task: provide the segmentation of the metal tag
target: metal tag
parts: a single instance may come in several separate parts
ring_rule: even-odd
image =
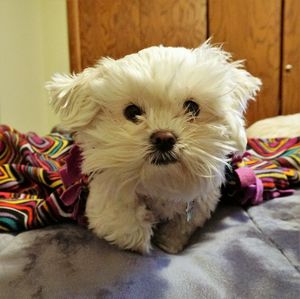
[[[188,202],[186,208],[186,216],[187,222],[190,222],[192,218],[192,214],[194,205],[194,201],[190,201],[192,202]]]

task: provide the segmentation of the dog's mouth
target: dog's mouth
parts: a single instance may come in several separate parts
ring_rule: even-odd
[[[178,162],[178,159],[176,155],[173,151],[161,152],[163,151],[153,151],[150,155],[149,157],[150,161],[151,164],[156,165],[165,165],[172,164]]]

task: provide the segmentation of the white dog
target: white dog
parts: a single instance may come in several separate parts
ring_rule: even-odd
[[[219,47],[214,47],[207,42],[195,49],[164,47],[151,47],[117,60],[107,58],[101,59],[95,67],[88,68],[78,75],[55,75],[52,82],[48,84],[52,99],[52,104],[61,117],[63,126],[76,132],[76,141],[83,151],[84,160],[82,167],[82,172],[92,176],[86,210],[89,226],[97,235],[122,248],[147,253],[151,248],[151,238],[155,229],[154,238],[157,245],[168,252],[175,253],[183,249],[196,228],[203,225],[217,205],[220,195],[220,188],[224,180],[224,170],[229,153],[244,151],[246,142],[243,115],[248,100],[254,97],[260,86],[260,80],[252,76],[244,70],[241,62],[231,62],[231,56]]]

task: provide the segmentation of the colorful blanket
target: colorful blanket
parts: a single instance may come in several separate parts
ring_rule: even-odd
[[[74,146],[72,136],[68,134],[53,133],[41,138],[35,133],[22,134],[11,128],[4,125],[0,127],[0,231],[22,231],[37,228],[56,223],[71,221],[76,221],[81,224],[85,223],[84,213],[87,190],[86,185],[86,177],[82,176],[80,170],[75,168],[79,163],[73,159],[80,159],[79,148]]]
[[[85,204],[88,192],[88,177],[81,175],[80,169],[81,159],[80,150],[73,142],[72,136],[68,134],[54,133],[41,137],[34,133],[23,134],[3,124],[0,128],[0,232],[17,232],[46,226],[52,224],[70,221],[85,225],[86,221],[84,216]],[[227,182],[223,189],[223,200],[229,200],[244,205],[254,205],[270,199],[292,193],[291,188],[300,184],[300,136],[299,138],[249,139],[247,152],[241,157],[233,157],[231,165],[227,174]]]
[[[228,202],[233,202],[247,206],[260,204],[265,200],[269,200],[273,198],[290,195],[294,193],[292,188],[300,185],[300,136],[293,138],[270,138],[266,139],[252,138],[248,139],[247,150],[242,156],[232,157],[230,168],[226,175],[226,183],[223,189],[223,201]]]

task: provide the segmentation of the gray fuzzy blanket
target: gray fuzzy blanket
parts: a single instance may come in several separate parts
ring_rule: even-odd
[[[220,206],[210,221],[195,234],[189,247],[179,255],[169,255],[157,249],[147,256],[142,256],[134,253],[122,251],[97,238],[89,231],[75,225],[60,225],[21,233],[17,235],[9,234],[0,234],[0,298],[10,299],[43,298],[120,298],[124,299],[159,298],[183,299],[204,298],[262,298],[295,299],[300,297],[300,191],[294,195],[269,201],[246,211],[239,207]]]

